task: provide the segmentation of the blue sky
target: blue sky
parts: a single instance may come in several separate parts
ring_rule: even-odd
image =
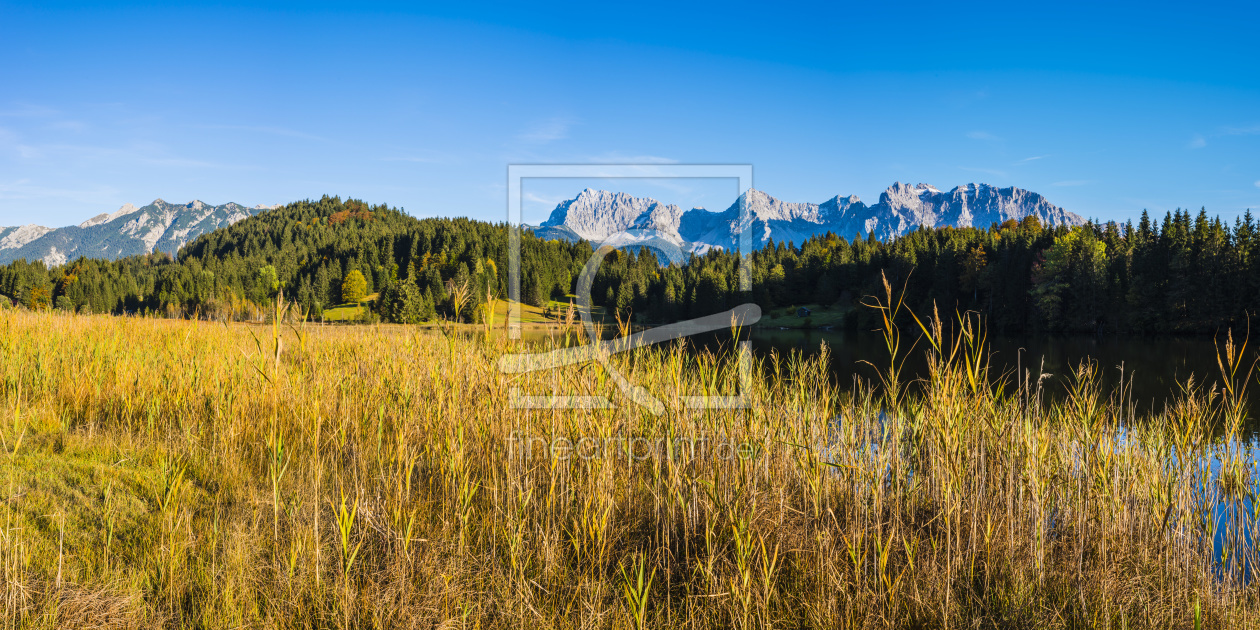
[[[854,193],[870,203],[893,181],[930,183],[944,189],[969,182],[1028,188],[1069,210],[1106,220],[1200,205],[1231,219],[1246,208],[1260,209],[1260,51],[1254,41],[1260,5],[1198,3],[1187,9],[1148,3],[1102,7],[1058,3],[1037,9],[1005,4],[955,6],[769,5],[650,3],[616,6],[453,5],[282,3],[259,8],[228,2],[205,8],[160,4],[0,3],[0,224],[72,224],[124,204],[166,200],[273,204],[330,193],[400,206],[415,216],[461,215],[500,221],[506,214],[507,163],[753,163],[756,187],[787,201],[819,201]],[[696,206],[686,196],[661,188],[662,201]],[[538,195],[564,195],[555,185]]]

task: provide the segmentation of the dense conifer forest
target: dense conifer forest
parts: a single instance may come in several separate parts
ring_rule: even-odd
[[[1243,323],[1260,308],[1260,263],[1256,259],[1257,227],[1249,211],[1231,225],[1209,215],[1178,210],[1155,222],[1144,212],[1137,224],[1090,224],[1077,228],[1045,228],[1035,219],[977,228],[920,229],[889,243],[827,234],[801,243],[776,243],[752,255],[752,295],[736,291],[737,256],[719,250],[691,258],[685,265],[662,266],[650,250],[610,253],[595,277],[593,302],[645,322],[666,321],[712,313],[752,299],[769,312],[810,304],[848,312],[846,325],[870,326],[872,313],[857,307],[865,296],[878,293],[882,276],[905,291],[908,304],[917,310],[975,310],[985,315],[992,329],[1007,333],[1054,332],[1198,333]],[[0,306],[226,320],[260,319],[280,292],[316,321],[332,306],[365,300],[365,320],[407,323],[456,318],[453,293],[463,298],[458,319],[476,323],[484,316],[487,297],[506,297],[507,226],[465,219],[417,219],[387,206],[327,196],[317,201],[301,201],[202,236],[185,246],[175,259],[160,253],[111,261],[80,259],[56,268],[21,260],[0,268]],[[522,298],[536,307],[567,300],[592,249],[590,244],[540,240],[527,232],[522,239]]]

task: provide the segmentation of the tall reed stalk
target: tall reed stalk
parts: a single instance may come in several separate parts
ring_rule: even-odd
[[[506,376],[495,368],[503,354],[568,346],[570,338],[530,346],[495,335],[440,335],[396,326],[308,328],[278,300],[268,341],[255,334],[256,325],[0,312],[0,435],[6,456],[0,458],[0,627],[264,628],[351,627],[769,628],[816,627],[1234,628],[1257,624],[1257,462],[1245,403],[1255,352],[1228,334],[1220,350],[1220,375],[1197,375],[1165,409],[1138,418],[1125,389],[1102,390],[1099,366],[1084,364],[1068,375],[1068,398],[1046,404],[1037,393],[1042,377],[993,375],[981,318],[915,314],[888,287],[877,302],[888,358],[857,383],[833,383],[828,352],[751,357],[672,344],[613,355],[611,364],[666,405],[661,417],[633,404],[598,365]],[[603,396],[616,406],[590,409],[511,409],[506,402],[513,387],[534,395]],[[689,407],[693,397],[739,394],[752,405],[732,410]],[[908,382],[900,367],[912,351],[929,355],[926,377]],[[743,370],[750,388],[736,388]]]

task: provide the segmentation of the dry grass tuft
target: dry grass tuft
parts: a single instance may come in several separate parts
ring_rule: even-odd
[[[1240,627],[1257,622],[1255,453],[1241,438],[1245,346],[1227,348],[1221,366],[1232,386],[1223,393],[1188,385],[1177,403],[1155,417],[1137,420],[1123,392],[1100,392],[1092,366],[1081,366],[1066,404],[1042,405],[1035,373],[1002,383],[988,372],[983,332],[965,316],[947,327],[936,318],[921,322],[933,372],[922,384],[898,381],[899,355],[878,370],[888,388],[839,388],[828,379],[827,357],[773,356],[755,370],[751,409],[724,411],[687,408],[685,396],[735,394],[737,360],[673,346],[617,355],[613,365],[667,405],[662,417],[625,402],[603,370],[593,366],[508,377],[496,369],[498,357],[522,348],[491,335],[448,336],[393,327],[254,327],[148,319],[49,315],[0,312],[0,623],[5,627],[409,628],[520,627],[596,628],[943,627]],[[621,407],[577,411],[509,409],[511,388],[532,394],[607,395]],[[900,331],[889,330],[889,349],[904,354]]]

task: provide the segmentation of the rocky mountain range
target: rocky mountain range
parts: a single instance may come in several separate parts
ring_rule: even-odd
[[[692,253],[703,253],[711,248],[736,249],[743,228],[751,232],[754,249],[779,241],[799,244],[810,237],[830,232],[848,238],[874,236],[882,241],[898,237],[920,227],[986,227],[994,223],[1034,216],[1047,225],[1083,225],[1085,219],[1052,204],[1039,194],[1018,188],[998,188],[984,184],[966,184],[945,192],[926,184],[909,185],[898,182],[886,189],[876,203],[868,206],[856,196],[837,196],[820,203],[786,203],[754,188],[748,191],[725,210],[716,212],[697,207],[684,211],[680,207],[622,193],[588,189],[558,205],[541,225],[531,227],[539,237],[605,243],[617,247],[650,247],[671,261],[682,262]],[[81,256],[110,259],[159,251],[174,255],[182,246],[198,236],[279,206],[245,206],[235,203],[213,206],[197,201],[177,205],[158,199],[140,208],[128,203],[112,213],[101,214],[75,226],[52,228],[36,225],[0,227],[0,265],[21,258],[58,266]],[[741,203],[749,208],[748,224],[741,223]]]
[[[697,207],[683,212],[678,206],[620,193],[588,189],[556,206],[547,220],[532,229],[542,238],[580,239],[622,247],[648,246],[677,263],[693,252],[702,253],[713,247],[736,249],[742,226],[751,230],[754,248],[781,241],[799,244],[809,237],[829,232],[848,238],[866,238],[870,233],[882,241],[898,237],[920,227],[987,227],[994,223],[1035,216],[1045,225],[1082,225],[1086,219],[1054,205],[1037,193],[1017,188],[998,188],[984,184],[966,184],[945,192],[923,183],[912,186],[898,182],[885,190],[877,203],[867,206],[856,196],[837,196],[818,204],[784,202],[752,188],[724,211],[714,212]],[[751,225],[741,226],[741,203],[748,203]]]
[[[158,199],[147,205],[139,208],[127,203],[113,213],[100,214],[77,225],[58,228],[30,225],[14,227],[0,227],[0,265],[22,258],[43,261],[50,267],[60,265],[82,256],[109,259],[161,251],[173,255],[184,245],[201,234],[231,225],[260,212],[278,207],[258,205],[250,208],[234,202],[213,206],[198,201],[177,205]]]

